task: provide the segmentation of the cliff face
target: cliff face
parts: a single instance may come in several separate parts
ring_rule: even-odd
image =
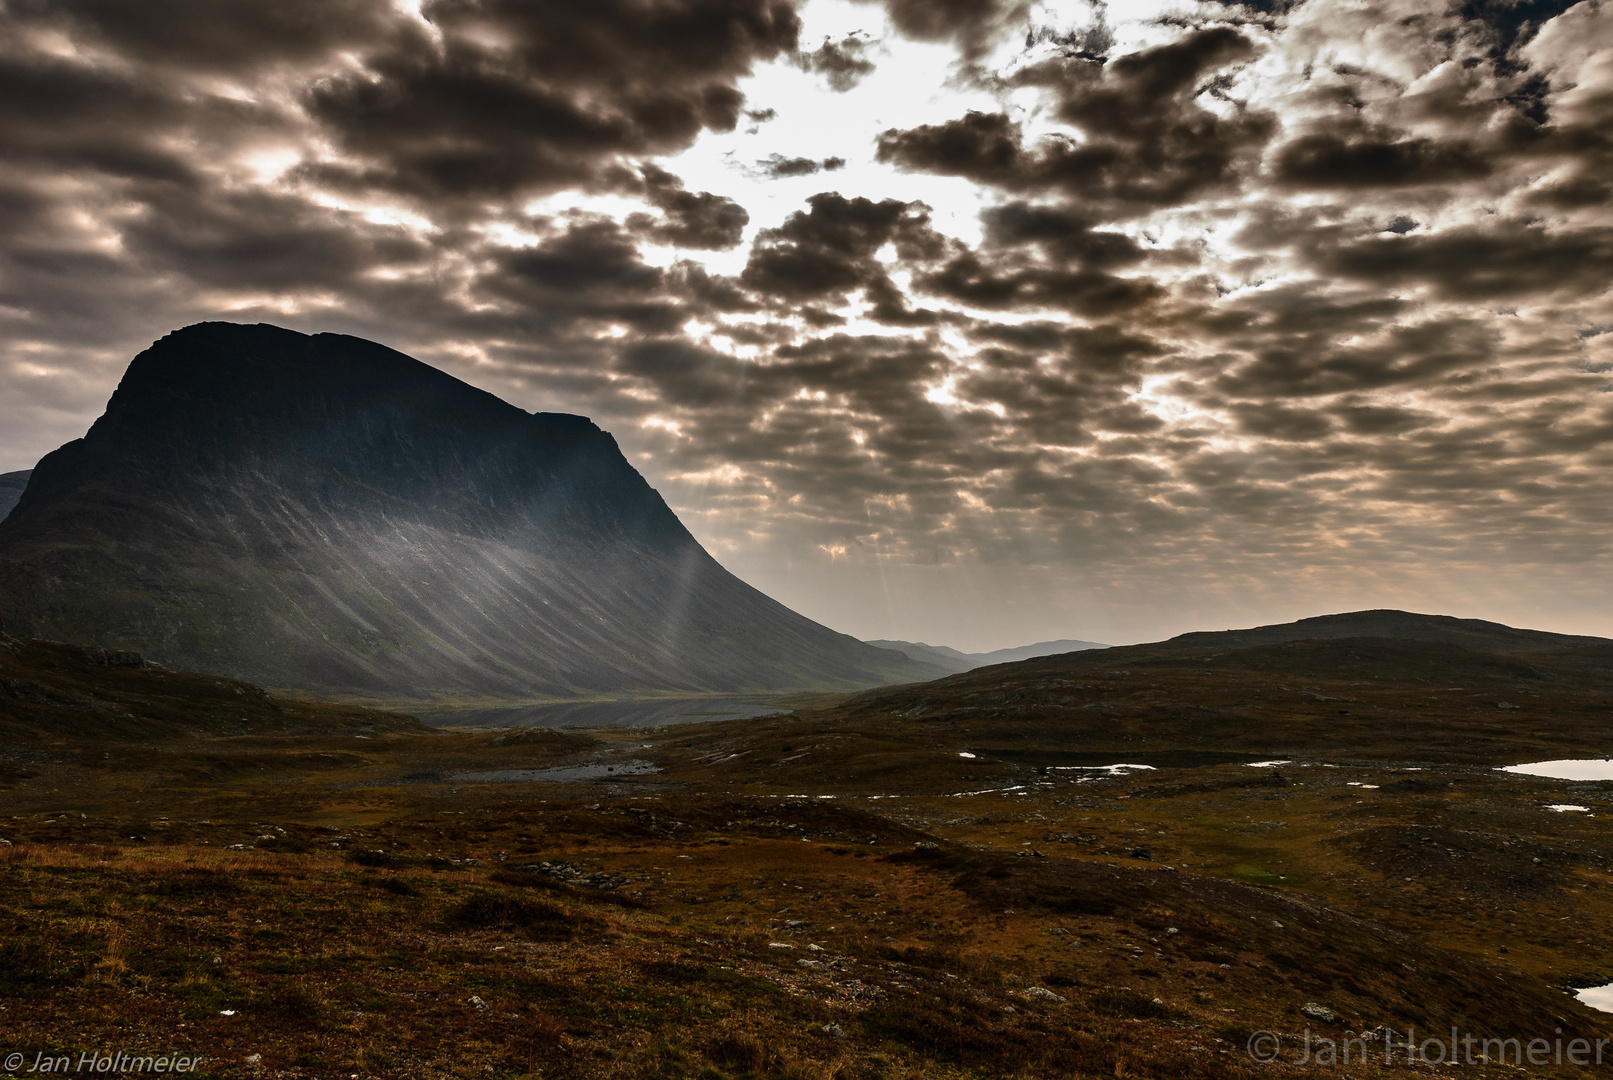
[[[581,692],[724,691],[862,686],[931,677],[935,672],[899,654],[869,647],[800,616],[729,575],[704,551],[606,434],[584,417],[527,413],[409,357],[363,339],[327,334],[308,336],[275,327],[206,323],[172,333],[135,358],[103,415],[86,435],[42,459],[15,510],[0,526],[0,627],[13,634],[136,649],[158,662],[285,687],[386,697],[567,695]]]

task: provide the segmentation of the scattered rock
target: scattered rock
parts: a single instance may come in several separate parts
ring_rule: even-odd
[[[1034,999],[1043,1000],[1059,1003],[1063,1003],[1067,1000],[1062,996],[1046,988],[1038,986],[1031,986],[1024,991],[1024,996]]]
[[[628,878],[599,871],[589,872],[574,864],[563,862],[546,862],[524,864],[519,867],[524,871],[544,874],[567,882],[604,890],[612,890],[630,882]]]
[[[1337,1015],[1330,1009],[1318,1003],[1310,1002],[1305,1004],[1300,1008],[1300,1012],[1307,1017],[1319,1022],[1331,1024],[1337,1022]]]

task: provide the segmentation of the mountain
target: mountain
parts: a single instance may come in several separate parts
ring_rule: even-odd
[[[1069,652],[1110,648],[1103,644],[1072,639],[1062,639],[984,653],[965,653],[948,647],[894,640],[873,640],[866,643],[882,648],[898,651],[917,661],[932,663],[944,668],[950,673],[959,673],[980,667]]]
[[[31,474],[31,470],[0,474],[0,521],[4,520],[21,497]]]
[[[21,501],[0,525],[0,628],[14,635],[136,650],[163,664],[285,688],[379,698],[510,699],[623,693],[841,689],[933,678],[944,670],[836,633],[786,608],[729,574],[704,551],[606,433],[581,416],[524,411],[373,341],[335,334],[306,335],[272,326],[203,323],[169,334],[136,357],[91,431],[39,461]]]

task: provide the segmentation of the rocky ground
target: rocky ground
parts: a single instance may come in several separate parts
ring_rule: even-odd
[[[344,706],[324,734],[298,726],[318,716],[215,680],[206,710],[156,715],[103,685],[83,709],[106,726],[75,730],[62,699],[0,753],[0,1050],[13,1077],[91,1052],[201,1055],[199,1074],[238,1077],[1048,1077],[1404,1076],[1448,1069],[1453,1050],[1464,1076],[1592,1076],[1613,1060],[1613,1016],[1580,1004],[1572,989],[1613,982],[1613,796],[1607,782],[1550,780],[1499,772],[1497,766],[1544,757],[1599,757],[1613,741],[1599,646],[1527,657],[1350,642],[1090,654],[987,670],[924,686],[825,700],[790,715],[644,731],[430,730]]]
[[[1566,985],[1608,981],[1613,802],[1600,786],[1497,776],[1484,768],[1295,761],[1274,767],[1208,762],[1134,771],[1063,770],[934,752],[916,756],[907,791],[791,791],[721,778],[729,754],[689,753],[715,733],[683,728],[600,737],[551,733],[239,737],[91,752],[42,745],[2,796],[0,990],[8,1044],[30,1056],[119,1049],[202,1053],[208,1074],[243,1076],[1191,1076],[1300,1075],[1305,1038],[1362,1041],[1344,1072],[1356,1077],[1420,1070],[1398,1046],[1409,1030],[1502,1038],[1609,1038],[1613,1019],[1576,1003]],[[572,783],[456,781],[459,772],[632,761],[656,762],[664,771]],[[791,742],[742,753],[782,773],[826,748],[797,722]],[[1246,1049],[1262,1031],[1279,1041],[1279,1061],[1257,1066]],[[1581,1074],[1549,1063],[1538,1075]]]

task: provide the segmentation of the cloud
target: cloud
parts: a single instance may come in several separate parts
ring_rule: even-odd
[[[796,53],[795,62],[802,70],[824,75],[828,86],[838,93],[845,93],[856,87],[861,80],[875,70],[875,64],[866,57],[870,42],[852,34],[837,42],[826,39],[816,51]]]
[[[1607,555],[1613,430],[1613,233],[1609,233],[1613,17],[1605,4],[1205,4],[1173,21],[1143,21],[1122,5],[1080,4],[1066,22],[1014,2],[890,1],[867,36],[776,0],[613,0],[586,6],[504,0],[337,0],[244,8],[182,0],[25,0],[0,11],[0,95],[28,106],[0,112],[0,426],[14,469],[84,429],[136,349],[175,326],[214,317],[356,333],[398,346],[532,408],[585,411],[611,430],[705,541],[771,592],[869,636],[948,636],[972,611],[928,628],[876,625],[878,604],[937,610],[958,581],[1051,618],[1053,594],[1146,615],[1154,631],[1257,595],[1264,622],[1330,596],[1391,603],[1460,566],[1456,580],[1592,577]],[[1107,636],[1039,623],[1041,636]]]
[[[1511,222],[1496,226],[1466,226],[1433,233],[1363,238],[1317,253],[1318,268],[1339,275],[1392,287],[1421,286],[1444,298],[1467,301],[1529,301],[1544,293],[1583,295],[1606,293],[1613,270],[1613,228],[1585,228],[1557,231],[1535,223]]]
[[[622,155],[655,155],[687,147],[703,129],[732,130],[744,100],[734,83],[755,63],[794,49],[799,23],[791,7],[779,0],[700,0],[677,4],[612,0],[588,6],[447,0],[429,7],[435,37],[421,35],[369,53],[362,70],[331,73],[303,94],[308,113],[358,161],[325,170],[324,178],[362,187],[389,187],[410,195],[434,198],[550,191],[568,185],[598,182],[600,166]]]
[[[627,225],[652,242],[696,250],[724,250],[739,245],[749,218],[748,211],[731,199],[706,192],[693,193],[685,190],[680,179],[654,165],[646,165],[642,171],[645,180],[644,193],[650,203],[663,212],[664,218],[659,221],[646,214],[629,215]]]
[[[1057,117],[1082,136],[1079,140],[1055,135],[1028,147],[1020,125],[1006,114],[972,111],[957,120],[905,130],[890,129],[879,138],[878,158],[906,169],[963,177],[1014,192],[1054,192],[1107,203],[1114,214],[1172,205],[1237,184],[1239,159],[1257,153],[1275,129],[1273,118],[1251,108],[1223,117],[1199,104],[1200,82],[1211,73],[1254,57],[1252,42],[1232,28],[1220,27],[1195,32],[1177,42],[1123,56],[1109,63],[1063,56],[1029,67],[1013,77],[1015,85],[1047,88],[1055,97]]]
[[[857,290],[868,290],[883,297],[896,297],[896,289],[876,254],[889,243],[900,259],[922,259],[940,254],[942,238],[930,227],[928,209],[922,204],[889,199],[876,202],[861,197],[848,199],[832,192],[810,197],[808,212],[795,212],[780,227],[760,232],[740,280],[763,295],[789,301],[840,299]]]
[[[1365,134],[1360,139],[1348,140],[1336,132],[1303,136],[1282,148],[1278,154],[1277,175],[1282,180],[1296,186],[1319,188],[1391,187],[1480,179],[1492,173],[1492,164],[1471,144],[1461,142],[1445,145],[1428,138],[1397,138],[1391,134]]]
[[[761,174],[773,179],[801,177],[817,174],[821,171],[833,171],[843,168],[846,163],[844,158],[831,157],[820,160],[802,157],[788,157],[778,154],[773,154],[769,158],[755,163]]]
[[[966,59],[977,59],[997,40],[1023,26],[1031,5],[1023,0],[886,0],[886,7],[892,23],[899,31],[911,37],[925,41],[953,40]]]

